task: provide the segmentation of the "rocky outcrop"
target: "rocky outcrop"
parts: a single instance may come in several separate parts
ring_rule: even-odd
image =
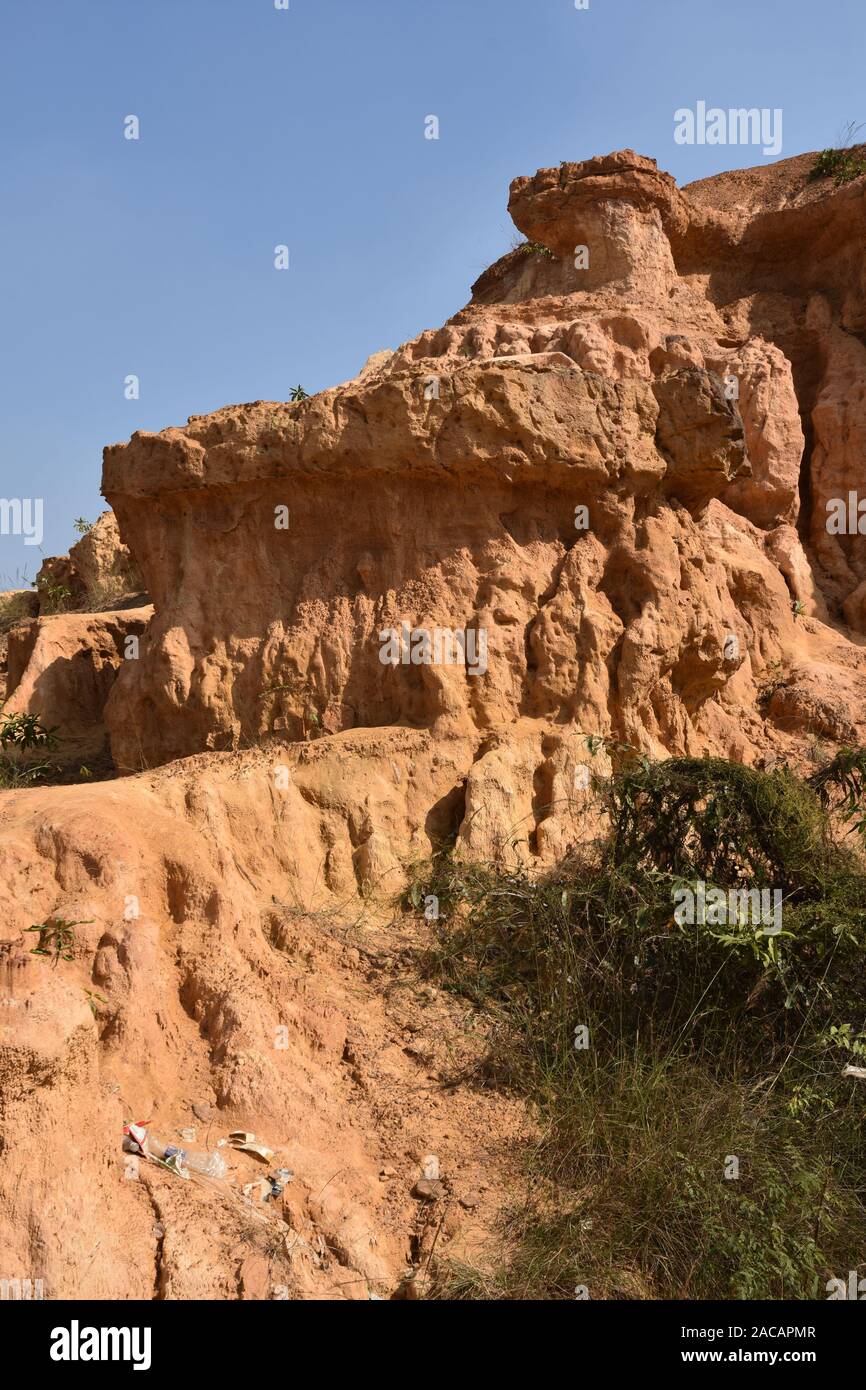
[[[54,728],[63,742],[63,755],[87,756],[101,750],[105,740],[104,707],[118,671],[125,661],[138,659],[139,640],[153,612],[147,606],[118,612],[64,614],[32,619],[14,626],[8,633],[8,665],[4,714],[37,713],[43,724]]]
[[[39,610],[39,601],[37,595],[32,588],[25,590],[12,590],[0,592],[0,696],[5,698],[8,664],[8,636],[11,629],[18,623],[26,619],[37,615]]]
[[[142,579],[129,551],[120,538],[115,515],[109,510],[104,512],[71,548],[68,555],[46,558],[35,580],[42,613],[53,613],[71,608],[89,611],[100,611],[119,606],[121,600],[136,596],[144,599]]]
[[[288,740],[353,728],[405,725],[469,737],[533,721],[541,731],[563,728],[623,739],[652,754],[712,751],[753,759],[792,729],[797,683],[777,724],[760,689],[804,661],[817,668],[846,641],[823,620],[860,624],[861,538],[830,539],[822,522],[827,495],[852,481],[859,352],[850,242],[863,228],[863,180],[839,190],[807,181],[808,160],[774,166],[771,191],[745,173],[679,190],[652,162],[628,151],[515,180],[508,207],[531,241],[481,276],[470,304],[445,326],[370,361],[358,379],[298,404],[257,403],[231,408],[105,450],[104,489],[146,577],[156,610],[139,663],[123,669],[106,708],[115,759],[124,770],[275,735]],[[474,634],[486,647],[483,667],[429,657],[435,634]],[[826,698],[840,703],[838,727],[866,729],[842,682]],[[859,647],[849,646],[844,663],[859,670]]]

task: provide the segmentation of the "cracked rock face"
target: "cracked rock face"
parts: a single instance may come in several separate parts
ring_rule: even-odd
[[[0,1099],[3,1115],[0,1233],[9,1275],[43,1278],[48,1298],[384,1298],[398,1293],[409,1261],[422,1268],[435,1249],[470,1264],[524,1177],[514,1153],[528,1134],[520,1103],[472,1081],[483,1041],[459,1000],[411,976],[392,902],[433,846],[452,841],[456,858],[546,866],[592,836],[598,823],[586,774],[611,770],[606,737],[653,754],[716,752],[743,761],[801,757],[816,740],[866,742],[866,537],[827,531],[827,504],[861,486],[866,372],[862,178],[840,189],[807,180],[810,156],[679,188],[649,160],[626,151],[515,181],[509,208],[532,245],[511,252],[479,278],[469,305],[443,326],[369,360],[357,379],[295,405],[256,401],[105,450],[104,489],[154,606],[9,621],[10,711],[45,713],[71,736],[108,732],[122,779],[0,792]],[[256,1158],[229,1148],[226,1183],[202,1187],[149,1163],[131,1171],[121,1147],[123,1122],[149,1117],[155,1138],[212,1150],[233,1128],[253,1131],[295,1176],[261,1213],[244,1194],[263,1174]],[[107,516],[60,566],[108,597],[135,572]],[[57,969],[33,954],[28,927],[56,919],[72,924],[75,946]],[[12,594],[17,620],[32,611]]]
[[[828,497],[855,484],[866,350],[847,325],[860,322],[862,277],[850,282],[851,239],[863,232],[863,181],[837,191],[807,183],[808,157],[679,189],[653,162],[627,151],[514,181],[509,206],[518,226],[549,251],[519,247],[481,276],[470,304],[444,327],[372,359],[357,379],[297,405],[263,403],[229,408],[105,450],[104,487],[156,605],[139,661],[124,664],[105,712],[116,763],[127,770],[276,735],[290,739],[360,727],[407,725],[465,737],[504,731],[523,721],[621,738],[652,754],[707,751],[751,758],[797,727],[796,685],[781,725],[768,724],[757,696],[770,671],[843,662],[859,670],[859,650],[817,619],[866,622],[866,554],[861,536],[829,537],[824,522]],[[430,656],[435,635],[483,644],[485,661],[472,664]],[[863,711],[846,708],[841,723],[858,727]],[[819,237],[823,259],[816,265],[811,237]]]

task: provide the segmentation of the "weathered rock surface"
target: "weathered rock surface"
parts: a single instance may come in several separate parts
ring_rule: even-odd
[[[136,595],[140,596],[143,586],[141,577],[128,548],[121,541],[114,513],[107,509],[71,548],[69,554],[45,560],[38,573],[36,582],[42,612],[54,613],[60,608],[76,608],[88,611],[101,611],[117,606],[120,600]],[[59,604],[56,595],[63,594]]]
[[[0,1172],[0,1237],[8,1278],[43,1279],[46,1298],[362,1298],[394,1294],[412,1257],[434,1239],[410,1194],[421,1160],[432,1148],[462,1189],[487,1176],[485,1210],[438,1248],[469,1255],[494,1216],[524,1122],[519,1104],[452,1079],[477,1053],[481,1038],[465,1033],[463,1008],[407,971],[401,955],[407,943],[374,912],[358,911],[359,851],[376,834],[402,851],[424,843],[429,793],[449,786],[470,750],[439,747],[423,730],[340,735],[328,756],[321,744],[287,751],[291,778],[264,752],[200,758],[119,782],[3,793],[0,797],[0,921],[0,1092],[3,1102],[3,1163]],[[279,1201],[251,1207],[242,1188],[266,1171],[255,1158],[222,1148],[230,1170],[223,1182],[187,1182],[121,1152],[122,1125],[131,1119],[149,1120],[154,1137],[195,1149],[211,1149],[234,1128],[251,1130],[276,1152],[273,1164],[295,1173]],[[52,964],[31,954],[28,926],[57,918],[74,923],[74,960]],[[366,801],[375,808],[368,827],[355,817]]]
[[[63,741],[65,754],[73,744],[79,757],[101,750],[105,737],[104,708],[116,675],[125,660],[137,658],[137,643],[129,643],[130,638],[140,639],[153,613],[147,606],[115,612],[60,614],[21,622],[9,630],[5,714],[38,713],[44,725],[55,728]]]
[[[811,156],[678,187],[650,161],[627,151],[514,181],[509,205],[519,228],[553,254],[520,247],[480,276],[470,304],[444,326],[370,359],[356,380],[295,405],[257,401],[106,449],[103,485],[155,610],[46,619],[14,630],[11,705],[88,734],[105,720],[122,779],[97,785],[0,791],[0,1091],[4,1120],[0,1231],[9,1277],[44,1278],[48,1297],[389,1297],[432,1248],[473,1259],[508,1191],[522,1114],[506,1099],[456,1082],[481,1042],[458,1006],[414,975],[385,908],[433,846],[453,839],[457,857],[549,864],[595,833],[586,774],[610,769],[606,738],[655,754],[718,752],[744,761],[803,757],[811,744],[866,741],[866,553],[861,535],[827,531],[826,503],[860,486],[866,316],[863,178],[841,188],[807,179]],[[192,1125],[203,1149],[235,1127],[255,1131],[296,1176],[264,1215],[242,1195],[262,1166],[231,1149],[225,1185],[188,1183],[119,1152],[122,1121],[143,1118],[168,1143]],[[484,632],[487,644],[476,664],[379,659],[404,622],[416,655],[430,655],[411,634]],[[59,920],[75,923],[71,962],[33,957],[28,926]],[[91,592],[115,566],[95,537],[70,553]],[[442,1164],[435,1202],[411,1197],[430,1153]],[[128,624],[145,624],[137,659],[117,659]]]
[[[157,609],[140,663],[123,670],[106,710],[116,761],[127,770],[201,750],[235,747],[271,734],[304,737],[307,715],[318,731],[401,724],[457,733],[505,730],[521,719],[625,739],[653,754],[710,751],[756,757],[776,735],[758,701],[759,686],[825,645],[824,619],[859,627],[866,566],[862,537],[829,537],[824,524],[827,496],[853,485],[859,460],[856,412],[866,381],[864,349],[848,325],[857,321],[863,270],[851,248],[863,232],[863,180],[838,190],[807,181],[808,157],[679,190],[652,162],[627,151],[514,181],[509,207],[520,229],[554,254],[517,249],[480,277],[471,303],[444,327],[370,361],[358,379],[294,406],[260,402],[227,409],[105,450],[104,490],[143,569]],[[381,663],[382,635],[404,622],[412,629],[485,632],[488,658],[483,673],[443,664]],[[847,728],[864,724],[841,684],[826,693]],[[589,269],[577,268],[574,252],[587,250]]]

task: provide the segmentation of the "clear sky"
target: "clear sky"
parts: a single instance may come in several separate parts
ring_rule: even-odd
[[[571,0],[290,0],[289,10],[256,0],[0,0],[0,498],[44,498],[44,555],[62,553],[74,539],[73,519],[98,515],[102,447],[143,428],[155,430],[231,402],[285,398],[297,382],[311,392],[354,376],[370,353],[438,325],[467,301],[472,280],[508,247],[514,231],[506,210],[508,182],[520,173],[629,146],[654,157],[682,183],[728,168],[765,162],[759,147],[676,145],[673,112],[697,105],[783,109],[783,157],[834,144],[846,121],[866,121],[864,0],[594,0],[583,11]],[[0,587],[35,577],[42,555],[19,536],[0,536]],[[133,373],[140,379],[140,399],[125,399],[124,382]],[[289,270],[274,269],[274,247],[289,247]],[[138,141],[123,138],[128,115],[141,121]],[[425,139],[425,117],[439,117],[439,140]]]

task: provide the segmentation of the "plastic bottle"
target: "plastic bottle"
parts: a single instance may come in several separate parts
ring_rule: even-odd
[[[225,1178],[227,1171],[227,1166],[221,1154],[216,1150],[210,1153],[192,1152],[187,1152],[182,1164],[187,1168],[211,1178],[218,1179]]]

